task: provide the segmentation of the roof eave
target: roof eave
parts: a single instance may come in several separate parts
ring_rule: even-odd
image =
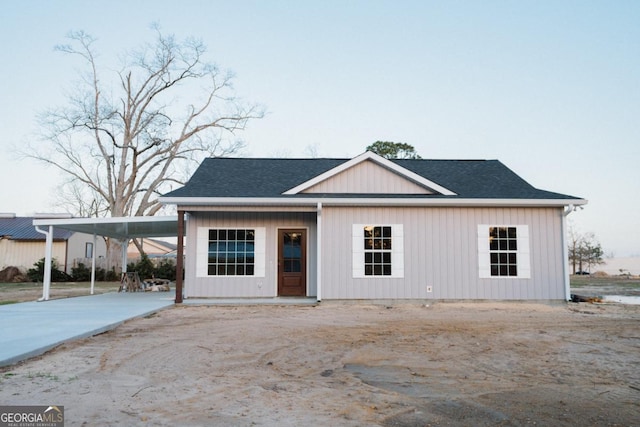
[[[426,206],[471,207],[475,206],[514,207],[562,207],[571,205],[580,206],[588,203],[587,199],[526,199],[504,198],[498,199],[456,198],[388,198],[366,197],[359,198],[341,197],[307,197],[303,198],[295,197],[161,197],[159,200],[161,204],[170,204],[182,206],[308,206],[315,206],[320,203],[325,206]]]

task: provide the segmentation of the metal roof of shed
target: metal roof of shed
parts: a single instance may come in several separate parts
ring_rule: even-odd
[[[45,236],[37,231],[33,225],[33,221],[40,218],[34,217],[18,217],[12,216],[10,217],[0,217],[0,237],[5,237],[12,240],[29,241],[45,241]],[[72,231],[60,228],[54,230],[53,237],[54,241],[68,240],[74,232]]]

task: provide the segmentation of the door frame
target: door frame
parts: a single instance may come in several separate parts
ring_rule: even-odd
[[[305,275],[304,273],[305,281],[305,294],[303,297],[309,297],[309,285],[310,287],[309,278],[309,236],[310,232],[308,226],[277,226],[275,229],[275,236],[274,240],[275,250],[275,267],[274,271],[275,277],[274,292],[277,297],[279,297],[279,269],[278,264],[280,255],[279,250],[279,236],[281,230],[299,230],[304,232],[305,240],[304,244],[305,258]]]

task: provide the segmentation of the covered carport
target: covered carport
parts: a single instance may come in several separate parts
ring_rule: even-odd
[[[98,236],[108,237],[123,242],[123,271],[126,271],[127,259],[127,245],[129,240],[136,238],[171,237],[177,237],[176,284],[176,303],[182,302],[182,277],[184,249],[184,215],[178,216],[134,217],[86,218],[48,219],[36,219],[32,222],[37,231],[46,236],[45,257],[42,301],[49,300],[49,295],[51,280],[51,264],[52,260],[53,232],[53,227],[93,235],[94,239],[94,247]],[[95,252],[93,250],[91,272],[91,294],[93,294],[95,283]]]

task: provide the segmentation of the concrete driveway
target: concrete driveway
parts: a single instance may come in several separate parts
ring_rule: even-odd
[[[132,318],[142,317],[174,305],[175,292],[141,292],[139,293],[110,293],[88,296],[59,299],[40,302],[28,302],[0,306],[0,366],[7,366],[43,353],[65,342],[98,334],[112,329]]]

